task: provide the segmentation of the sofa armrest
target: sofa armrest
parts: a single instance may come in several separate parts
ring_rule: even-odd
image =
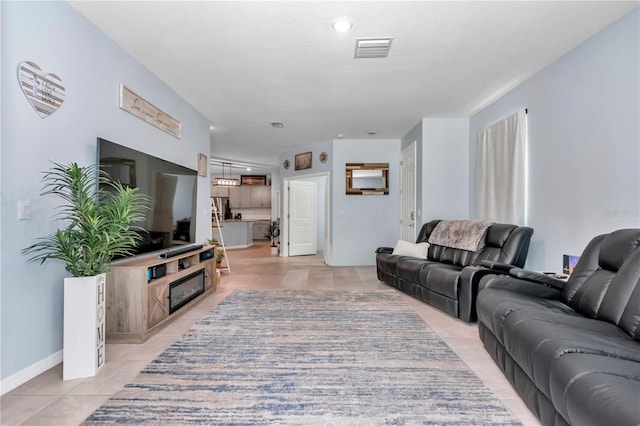
[[[462,320],[468,322],[473,322],[477,321],[476,304],[476,300],[479,284],[482,278],[489,275],[505,274],[514,267],[511,265],[489,261],[481,261],[482,266],[492,264],[495,268],[475,266],[464,267],[460,274],[458,302],[458,317]]]
[[[555,278],[551,276],[534,271],[527,270],[519,268],[513,268],[508,272],[512,276],[524,280],[529,281],[547,286],[561,290],[564,286],[566,284],[565,281]]]
[[[395,250],[391,247],[378,247],[375,251],[375,253],[393,253],[393,250]]]
[[[487,260],[482,260],[480,263],[481,266],[491,269],[497,272],[508,273],[511,269],[515,267],[515,265],[499,262]]]
[[[517,278],[510,275],[490,275],[482,278],[478,286],[478,292],[482,292],[486,289],[499,289],[546,299],[558,299],[562,290],[555,287],[548,286],[541,283]]]

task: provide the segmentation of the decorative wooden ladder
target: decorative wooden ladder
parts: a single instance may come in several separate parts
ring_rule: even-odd
[[[219,269],[225,270],[231,273],[230,265],[228,259],[222,230],[222,226],[220,225],[219,214],[222,204],[222,200],[218,196],[217,198],[211,197],[211,206],[213,214],[215,219],[216,227],[218,230],[220,241],[224,255],[224,259],[226,266]]]

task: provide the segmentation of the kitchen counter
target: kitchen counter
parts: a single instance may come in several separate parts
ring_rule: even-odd
[[[213,223],[212,227],[213,229],[212,236],[222,243],[219,233],[221,232],[224,240],[225,247],[229,249],[238,248],[245,248],[250,247],[253,243],[253,226],[254,222],[249,220],[232,220],[228,220],[220,221],[220,230]]]

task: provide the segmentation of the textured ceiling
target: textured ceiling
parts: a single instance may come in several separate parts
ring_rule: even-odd
[[[212,156],[236,161],[276,165],[279,151],[336,138],[339,133],[348,139],[401,138],[423,117],[469,116],[638,5],[637,1],[508,2],[368,1],[352,2],[304,1],[112,2],[71,2],[74,7],[212,121]],[[385,37],[394,37],[388,59],[353,59],[356,37]],[[355,22],[351,32],[339,34],[331,29],[332,20],[345,15]],[[283,121],[284,129],[272,129],[270,121]]]

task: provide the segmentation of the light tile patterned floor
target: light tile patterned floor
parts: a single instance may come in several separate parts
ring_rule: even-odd
[[[0,401],[0,424],[4,426],[13,425],[77,425],[106,400],[134,377],[147,364],[236,288],[339,289],[359,290],[390,289],[377,280],[374,266],[352,267],[327,267],[321,255],[284,258],[270,255],[270,249],[266,243],[259,243],[248,249],[227,251],[232,270],[231,274],[223,273],[222,282],[218,290],[185,313],[143,344],[107,344],[106,365],[96,377],[67,381],[62,381],[62,365],[58,365],[3,396]],[[537,420],[524,404],[484,349],[478,337],[477,326],[459,321],[411,297],[403,295],[416,312],[437,332],[458,355],[498,396],[525,425],[540,425]]]

